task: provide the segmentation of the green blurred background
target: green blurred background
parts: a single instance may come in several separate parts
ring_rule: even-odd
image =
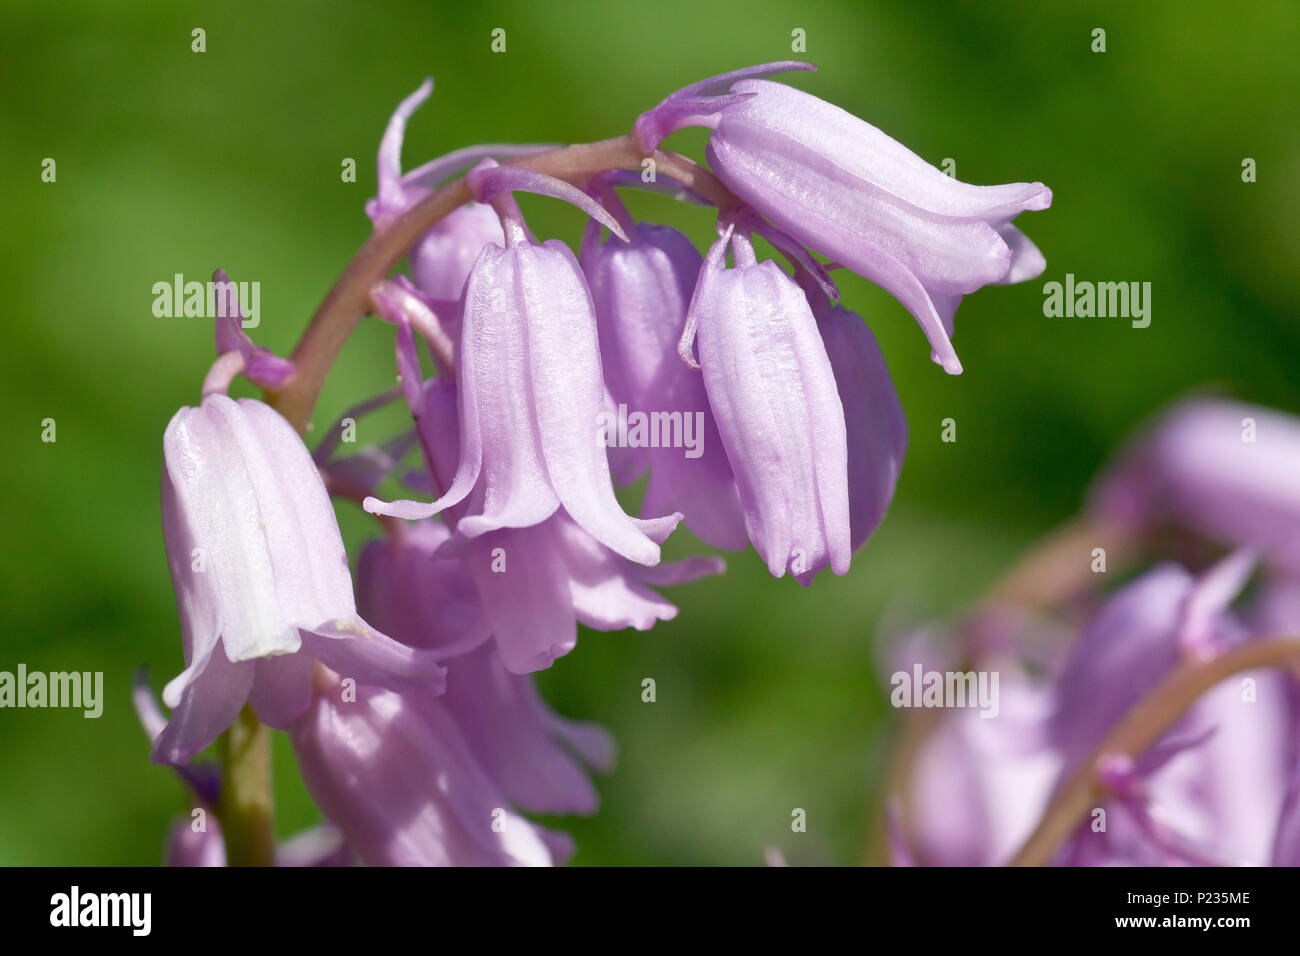
[[[72,711],[0,710],[0,864],[150,864],[159,860],[167,821],[188,805],[170,773],[151,764],[127,696],[135,668],[148,665],[158,688],[183,666],[159,523],[158,488],[162,429],[179,405],[194,404],[214,349],[209,321],[153,317],[151,285],[176,273],[204,281],[216,266],[262,285],[260,343],[287,353],[316,304],[370,230],[361,207],[374,190],[374,153],[390,110],[429,73],[438,87],[410,128],[407,165],[476,141],[584,141],[626,132],[636,114],[682,84],[743,65],[791,57],[791,31],[802,28],[819,73],[787,80],[868,119],[936,164],[953,157],[958,178],[977,184],[1039,179],[1054,188],[1054,207],[1019,220],[1049,260],[1043,280],[974,294],[962,306],[955,343],[967,372],[951,379],[930,362],[924,337],[898,303],[856,276],[841,279],[846,302],[867,317],[886,354],[912,429],[909,452],[893,511],[844,579],[822,576],[810,590],[769,578],[752,552],[732,558],[727,576],[672,590],[682,615],[650,632],[582,633],[578,648],[539,679],[559,711],[604,722],[622,746],[595,819],[558,821],[577,835],[580,864],[758,863],[769,844],[797,863],[861,860],[894,722],[878,667],[880,639],[910,623],[950,614],[987,587],[1008,560],[1078,508],[1091,475],[1132,426],[1171,398],[1199,385],[1300,412],[1296,277],[1300,175],[1296,3],[1145,3],[1096,6],[991,3],[678,2],[310,3],[4,2],[0,4],[0,281],[6,313],[0,361],[4,435],[1,670],[103,670],[108,701],[99,721]],[[1044,318],[1042,283],[1069,272],[1084,280],[1152,282],[1152,322]],[[314,424],[324,428],[351,402],[392,384],[391,330],[372,322],[356,334],[326,387]],[[318,820],[280,740],[277,755],[278,830],[286,835]],[[632,196],[633,211],[709,238],[710,215],[656,196]],[[582,217],[552,200],[524,199],[535,232],[576,240]],[[373,527],[353,506],[339,507],[351,551]],[[702,158],[703,134],[688,130],[667,144]],[[939,442],[942,418],[957,419],[958,442]],[[658,702],[641,703],[642,678],[656,678]],[[794,807],[807,810],[808,833],[790,832]],[[507,30],[507,52],[489,51],[494,27]],[[57,443],[40,441],[42,419],[57,420]],[[357,160],[358,182],[341,182],[343,158]],[[1242,158],[1256,160],[1258,182],[1242,183]],[[206,29],[206,53],[190,52],[194,27]],[[43,158],[57,160],[57,182],[41,182]],[[1107,52],[1091,52],[1095,27],[1107,30]]]

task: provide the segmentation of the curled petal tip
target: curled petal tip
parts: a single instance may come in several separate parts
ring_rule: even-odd
[[[705,556],[700,563],[701,572],[701,576],[712,576],[725,574],[726,568],[726,560],[720,556]]]
[[[933,362],[941,366],[948,375],[958,375],[962,373],[963,367],[949,340],[945,338],[940,342],[932,342],[930,357]]]
[[[366,512],[377,515],[397,518],[405,520],[422,520],[431,516],[437,512],[436,508],[429,504],[407,500],[400,500],[387,502],[372,496],[367,496],[363,502],[363,508]]]
[[[651,539],[655,544],[662,544],[683,520],[685,515],[681,512],[675,512],[660,518],[634,519],[635,523],[645,535]]]
[[[1041,183],[1036,182],[1032,185],[1039,187],[1039,191],[1026,202],[1025,208],[1030,211],[1036,211],[1045,209],[1050,207],[1053,199],[1053,194],[1050,188]]]

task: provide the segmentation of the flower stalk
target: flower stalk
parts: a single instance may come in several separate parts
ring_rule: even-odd
[[[1137,539],[1122,524],[1081,518],[1061,525],[1024,554],[989,589],[966,619],[967,624],[1004,608],[1036,612],[1068,602],[1084,591],[1095,576],[1085,558],[1095,547],[1103,547],[1116,571],[1129,567],[1139,551]],[[920,710],[904,720],[890,763],[882,800],[875,809],[876,817],[883,820],[888,799],[897,800],[904,840],[911,832],[907,809],[913,806],[913,776],[921,751],[940,724],[943,716],[939,710]],[[888,860],[882,826],[867,855],[868,863],[882,863]],[[978,649],[966,647],[959,668],[974,667]]]
[[[260,722],[247,704],[230,728],[221,736],[219,746],[223,768],[223,785],[217,811],[225,838],[229,866],[274,866],[274,836],[272,826],[273,811],[270,728]]]
[[[1138,702],[1097,747],[1053,798],[1038,825],[1011,862],[1015,866],[1042,866],[1050,863],[1057,849],[1074,831],[1085,817],[1104,788],[1101,770],[1103,762],[1119,758],[1136,759],[1160,739],[1201,696],[1221,681],[1237,673],[1258,668],[1290,666],[1300,662],[1300,636],[1250,642],[1209,660],[1186,659],[1146,697]]]

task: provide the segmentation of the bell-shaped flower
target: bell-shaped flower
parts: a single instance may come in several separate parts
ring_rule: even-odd
[[[1063,865],[1264,865],[1285,860],[1294,839],[1294,768],[1297,722],[1294,678],[1281,669],[1244,671],[1210,689],[1150,747],[1136,758],[1098,751],[1118,723],[1186,658],[1205,656],[1231,644],[1300,631],[1296,605],[1288,600],[1267,609],[1266,622],[1230,607],[1251,567],[1247,555],[1233,554],[1198,577],[1173,563],[1160,564],[1105,598],[1061,658],[1020,674],[999,659],[981,660],[976,667],[1002,670],[1000,719],[983,721],[973,709],[957,708],[945,714],[914,760],[904,837],[918,863],[947,865],[1005,865],[1031,832],[1060,786],[1091,759],[1104,788],[1096,803],[1107,815],[1090,814],[1053,857]]]
[[[1300,419],[1278,411],[1226,400],[1195,399],[1180,403],[1134,440],[1100,479],[1092,497],[1092,511],[1101,517],[1144,528],[1170,522],[1226,544],[1252,548],[1293,573],[1300,573]]]
[[[499,219],[490,207],[472,202],[458,208],[439,221],[411,251],[409,261],[411,274],[417,287],[432,299],[454,302],[458,299],[478,254],[490,243],[502,244],[503,240]]]
[[[606,547],[560,512],[540,525],[525,529],[506,529],[474,539],[464,548],[464,557],[478,589],[501,658],[509,672],[521,674],[544,668],[576,646],[578,622],[595,630],[650,629],[656,622],[676,618],[678,608],[654,590],[721,573],[724,567],[721,557],[697,556],[648,568],[629,561]],[[666,530],[651,536],[658,542],[666,536]]]
[[[619,480],[633,480],[648,468],[649,476],[642,508],[642,514],[683,513],[685,524],[709,545],[737,551],[747,544],[738,493],[709,405],[701,374],[680,362],[675,350],[703,259],[691,241],[679,231],[666,226],[632,222],[613,197],[604,202],[618,214],[629,241],[600,241],[600,225],[590,222],[581,248],[581,263],[595,303],[604,376],[613,404],[605,439],[633,464]]]
[[[224,732],[246,702],[272,727],[285,728],[310,704],[313,658],[357,680],[413,682],[436,691],[443,673],[429,654],[409,649],[371,628],[357,615],[345,551],[330,501],[313,460],[292,426],[265,403],[213,394],[197,408],[182,408],[165,430],[162,493],[164,537],[180,615],[186,667],[164,690],[164,701],[175,711],[154,745],[154,760],[182,764]]]
[[[1170,561],[1154,567],[1110,596],[1075,640],[1061,668],[1056,687],[1057,706],[1051,721],[1053,740],[1071,762],[1083,759],[1108,729],[1170,672],[1182,657],[1209,659],[1243,638],[1243,628],[1228,607],[1247,581],[1254,566],[1253,554],[1245,552],[1229,556],[1198,577]]]
[[[1105,832],[1084,825],[1061,854],[1061,862],[1133,865],[1257,865],[1269,862],[1294,741],[1292,705],[1284,673],[1266,670],[1245,673],[1208,691],[1155,745],[1135,761],[1125,760],[1106,782],[1113,798]],[[1057,705],[1050,722],[1051,737],[1066,759],[1065,775],[1091,754],[1107,732],[1186,657],[1212,657],[1234,643],[1261,635],[1245,629],[1229,606],[1244,585],[1254,565],[1253,555],[1246,552],[1231,555],[1197,578],[1173,563],[1157,566],[1107,600],[1073,645],[1056,684]],[[1248,698],[1242,693],[1245,681],[1255,690]]]
[[[695,365],[691,346],[698,332],[699,365],[720,435],[738,484],[749,538],[775,577],[790,570],[803,585],[828,564],[837,575],[849,570],[851,543],[845,415],[834,373],[807,298],[795,281],[772,261],[757,262],[748,234],[731,223],[710,250],[702,269],[679,347],[683,360]],[[734,257],[734,268],[724,267],[728,246]]]
[[[572,251],[559,240],[535,243],[509,190],[526,189],[567,199],[622,236],[622,229],[596,202],[576,188],[541,174],[484,161],[468,175],[477,198],[494,201],[506,231],[506,246],[488,245],[479,258],[467,282],[456,360],[460,423],[460,459],[456,476],[446,494],[431,504],[366,500],[367,510],[408,519],[425,518],[468,498],[468,513],[457,522],[458,534],[471,538],[504,528],[527,528],[541,523],[562,508],[575,522],[603,544],[628,559],[649,566],[659,562],[659,546],[647,533],[681,518],[637,520],[624,514],[614,494],[606,451],[598,439],[598,424],[606,403],[595,315],[588,288]]]
[[[697,556],[648,568],[628,560],[593,538],[561,510],[538,525],[526,528],[502,529],[467,539],[460,535],[438,545],[441,553],[460,557],[478,596],[465,613],[481,613],[482,626],[493,635],[494,646],[507,672],[523,674],[548,667],[576,645],[578,622],[597,630],[648,629],[658,621],[675,618],[678,608],[653,590],[723,572],[724,563],[721,558]],[[441,378],[425,381],[418,395],[416,417],[434,486],[449,487],[460,459],[456,388]],[[674,518],[646,523],[651,540],[661,543],[677,523]],[[466,601],[439,598],[445,615],[467,607]],[[465,502],[448,510],[452,516],[463,518]],[[423,594],[415,583],[401,593]],[[403,599],[398,593],[393,599],[400,607]]]
[[[708,156],[715,173],[731,191],[792,237],[887,289],[913,314],[928,337],[936,360],[951,374],[962,370],[951,344],[952,320],[961,296],[988,284],[1025,281],[1041,273],[1045,263],[1037,249],[1010,221],[1023,211],[1048,208],[1052,193],[1039,182],[979,187],[949,177],[870,124],[812,95],[760,77],[798,69],[814,69],[808,63],[787,62],[761,65],[712,78],[681,90],[638,119],[634,134],[647,152],[667,134],[687,124],[711,127]]]
[[[397,692],[359,683],[347,688],[333,673],[321,668],[316,674],[317,691],[307,711],[292,725],[290,736],[305,785],[321,811],[343,833],[350,849],[367,865],[409,866],[548,865],[565,860],[572,851],[571,841],[563,834],[547,833],[512,811],[506,793],[481,765],[455,716],[439,699],[411,691]]]
[[[398,537],[371,542],[363,549],[358,566],[358,599],[361,610],[389,633],[409,645],[458,655],[450,661],[447,688],[436,704],[452,714],[480,763],[513,804],[527,811],[553,814],[594,812],[599,799],[583,765],[607,771],[613,763],[614,745],[611,736],[597,725],[569,720],[554,713],[540,698],[532,677],[507,672],[495,647],[480,642],[490,624],[463,559],[434,556],[451,535],[439,522],[427,521],[411,525]]]

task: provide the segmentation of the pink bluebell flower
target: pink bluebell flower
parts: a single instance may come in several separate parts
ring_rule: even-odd
[[[632,561],[649,566],[659,562],[659,544],[649,536],[676,524],[681,515],[637,520],[625,515],[614,495],[605,449],[597,440],[597,426],[606,401],[593,304],[579,265],[567,245],[555,239],[538,245],[529,232],[509,191],[527,189],[567,199],[621,235],[617,222],[582,191],[545,175],[483,162],[469,176],[478,199],[495,201],[506,231],[506,246],[489,245],[479,258],[467,282],[456,362],[460,423],[460,461],[456,476],[444,495],[434,503],[366,501],[369,511],[410,519],[425,518],[469,498],[468,513],[457,522],[457,533],[470,538],[503,528],[528,528],[543,522],[562,507],[576,523],[604,545]]]
[[[748,233],[730,220],[705,259],[679,346],[683,360],[702,369],[709,402],[739,488],[748,536],[774,577],[790,571],[805,585],[828,563],[837,575],[848,571],[851,553],[847,444],[844,412],[832,367],[807,298],[795,281],[771,260],[758,263]],[[724,264],[729,248],[735,260],[732,269]],[[693,349],[698,333],[698,364]]]
[[[986,721],[970,709],[949,712],[918,755],[904,837],[909,851],[923,865],[994,865],[1006,863],[1033,829],[1058,787],[1089,759],[1120,720],[1188,655],[1203,657],[1234,645],[1300,629],[1293,604],[1282,622],[1275,606],[1262,624],[1259,594],[1244,610],[1233,606],[1247,565],[1234,555],[1199,576],[1173,563],[1159,564],[1103,601],[1065,652],[1032,671],[1020,668],[1011,656],[982,660],[978,666],[1002,669],[1000,718]],[[1102,754],[1096,770],[1105,787],[1095,809],[1057,853],[1055,863],[1070,865],[1269,865],[1284,862],[1294,850],[1295,760],[1300,699],[1293,676],[1277,669],[1242,672],[1215,686],[1139,758]]]
[[[351,676],[380,682],[409,681],[436,690],[441,684],[442,670],[429,655],[410,650],[370,627],[356,613],[347,561],[334,513],[314,462],[294,429],[275,411],[258,401],[209,395],[198,408],[182,408],[165,432],[162,489],[164,537],[180,612],[186,667],[164,690],[164,701],[175,711],[153,749],[155,760],[181,764],[217,739],[247,702],[272,727],[287,727],[310,704],[312,660],[319,660]]]
[[[1040,274],[1046,263],[1036,248],[1011,222],[1020,212],[1048,208],[1052,192],[1039,182],[984,187],[968,185],[946,175],[870,124],[812,95],[761,77],[792,70],[812,70],[810,63],[786,62],[760,65],[711,78],[674,93],[638,119],[633,132],[646,152],[672,131],[691,124],[710,127],[708,157],[714,171],[730,190],[788,235],[887,289],[913,314],[928,337],[935,359],[951,374],[962,369],[951,343],[954,315],[962,296],[989,284],[1025,281]]]
[[[548,834],[511,810],[507,795],[483,768],[454,716],[437,698],[409,691],[399,692],[359,683],[349,691],[331,671],[317,670],[317,690],[307,710],[292,724],[290,735],[303,780],[322,813],[342,831],[351,850],[367,865],[423,866],[440,865],[550,865],[572,853],[572,843],[563,834]]]
[[[496,647],[486,642],[492,619],[462,558],[437,556],[451,535],[447,528],[434,520],[409,525],[400,537],[368,543],[358,563],[358,601],[363,612],[408,645],[450,654],[447,690],[435,703],[458,723],[476,758],[513,804],[527,811],[553,814],[594,812],[599,801],[584,767],[605,771],[613,765],[614,744],[610,735],[597,725],[560,718],[541,700],[532,677],[508,672]]]
[[[600,241],[600,224],[589,223],[581,248],[581,263],[595,303],[604,376],[618,421],[638,414],[646,432],[635,447],[617,448],[621,459],[631,464],[619,478],[630,482],[646,471],[650,472],[642,508],[642,514],[683,513],[686,525],[708,544],[727,550],[740,550],[747,542],[738,491],[709,404],[702,376],[679,361],[674,346],[682,331],[703,258],[685,235],[667,226],[633,222],[614,196],[604,202],[618,214],[629,241]],[[687,448],[687,430],[693,447]]]
[[[658,621],[674,618],[678,609],[653,588],[689,582],[724,570],[722,558],[697,556],[648,568],[625,558],[592,537],[562,510],[528,528],[505,528],[468,538],[460,534],[438,545],[441,553],[458,556],[474,585],[484,627],[490,632],[504,668],[520,675],[547,667],[576,646],[579,623],[598,630],[648,629]],[[410,395],[433,487],[450,487],[461,459],[456,387],[441,377],[425,381]],[[420,380],[413,343],[398,347],[404,382]],[[647,524],[647,532],[657,544],[672,530],[676,520]],[[469,503],[453,505],[446,514],[461,525]],[[429,587],[412,582],[410,594]]]

